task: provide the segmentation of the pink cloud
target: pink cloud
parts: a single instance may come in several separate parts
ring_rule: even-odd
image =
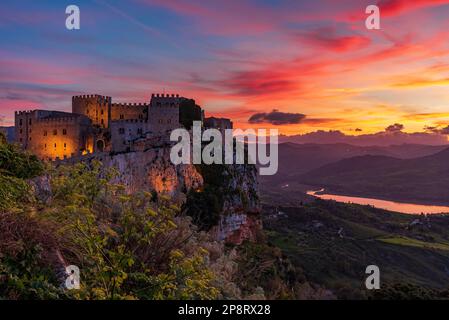
[[[441,5],[449,4],[449,0],[415,0],[411,1],[407,0],[381,0],[377,3],[383,16],[394,16],[411,11],[419,9],[423,9]]]
[[[344,52],[358,50],[367,47],[371,43],[371,39],[367,37],[358,35],[351,35],[339,36],[334,28],[320,28],[307,32],[303,32],[298,34],[299,39],[306,44],[314,46],[323,49],[331,51],[340,52]]]

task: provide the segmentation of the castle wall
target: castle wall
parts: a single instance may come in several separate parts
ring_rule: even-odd
[[[149,113],[148,117],[150,126],[150,130],[152,134],[162,134],[180,127],[179,118],[179,110],[181,99],[178,95],[173,95],[163,94],[161,95],[157,94],[153,94],[150,104]]]
[[[185,126],[195,120],[202,120],[204,115],[200,106],[196,105],[194,100],[182,98],[178,95],[158,94],[153,94],[149,104],[112,103],[111,97],[96,95],[85,95],[72,97],[72,113],[54,111],[38,110],[23,112],[16,112],[15,119],[15,132],[16,140],[25,149],[29,150],[44,159],[51,159],[77,156],[87,153],[124,152],[135,149],[148,149],[150,143],[154,143],[159,145],[164,144],[172,130]]]
[[[112,103],[111,108],[111,121],[122,120],[148,120],[148,110],[149,104],[139,103],[132,103],[134,104],[126,103]]]
[[[27,112],[18,112],[15,117],[16,127],[17,141],[23,148],[28,150],[42,159],[55,160],[58,156],[61,160],[66,157],[78,156],[84,152],[93,152],[89,145],[92,143],[90,135],[91,122],[87,117],[68,113],[38,110]]]
[[[98,126],[102,128],[108,128],[110,123],[111,115],[111,97],[104,96],[98,95],[83,95],[81,96],[76,96],[72,97],[72,112],[77,114],[81,114],[87,116],[92,120],[92,124]]]
[[[129,151],[131,146],[130,142],[136,139],[144,136],[149,130],[149,125],[148,121],[144,120],[120,120],[116,121],[112,121],[110,126],[112,145],[112,152],[122,152]]]

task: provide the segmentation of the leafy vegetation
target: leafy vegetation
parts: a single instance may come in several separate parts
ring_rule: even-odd
[[[117,172],[113,169],[106,169],[99,162],[83,163],[68,166],[44,167],[38,160],[7,144],[0,149],[3,168],[9,168],[1,178],[17,181],[10,186],[24,186],[27,196],[10,198],[0,210],[0,299],[225,299],[242,299],[248,296],[264,298],[264,292],[258,289],[245,288],[244,293],[235,282],[238,266],[234,249],[229,250],[192,224],[192,218],[181,214],[180,208],[165,196],[154,192],[140,192],[127,195],[124,186],[113,182]],[[79,266],[81,273],[81,288],[77,290],[66,290],[63,285],[67,277],[64,268],[69,265]],[[50,196],[41,198],[37,185],[25,180],[39,173],[42,181],[47,181]],[[10,159],[18,159],[16,166],[11,166]],[[30,168],[29,174],[23,174],[27,170],[25,164]]]
[[[186,202],[184,208],[186,214],[192,217],[194,223],[199,226],[203,230],[208,230],[213,226],[218,224],[219,218],[223,208],[224,200],[224,195],[228,192],[224,188],[227,184],[228,176],[226,173],[226,165],[207,165],[202,164],[195,166],[204,179],[204,186],[202,190],[192,190],[188,193]]]
[[[43,172],[43,165],[34,155],[21,151],[18,146],[6,143],[6,138],[0,132],[0,210],[5,210],[19,204],[29,196],[29,189],[28,184],[23,180],[32,178]]]

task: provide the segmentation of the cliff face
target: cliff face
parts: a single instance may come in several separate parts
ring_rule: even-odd
[[[127,192],[131,193],[143,190],[150,191],[154,191],[172,196],[177,196],[190,190],[195,190],[199,188],[203,185],[203,179],[193,165],[184,165],[174,166],[170,160],[170,150],[167,148],[150,149],[144,152],[133,152],[120,154],[112,156],[106,156],[99,160],[107,167],[115,167],[120,173],[116,181],[126,186]]]
[[[186,202],[187,195],[211,192],[207,185],[214,184],[213,191],[219,195],[218,219],[209,230],[218,240],[238,244],[245,240],[254,240],[261,227],[261,222],[259,218],[260,206],[259,207],[257,172],[256,166],[246,165],[214,165],[208,166],[182,165],[174,166],[170,160],[170,148],[158,148],[140,152],[132,152],[114,155],[104,155],[98,158],[105,167],[115,167],[120,173],[115,182],[122,184],[126,187],[127,192],[131,193],[141,191],[155,191],[160,194],[169,194],[174,200]],[[206,215],[213,213],[205,211]],[[204,204],[200,204],[204,208]]]
[[[258,192],[257,170],[255,166],[247,165],[226,165],[223,173],[224,177],[222,186],[225,191],[223,195],[223,211],[220,217],[218,225],[212,229],[218,239],[227,241],[235,244],[239,244],[246,240],[255,240],[257,233],[262,227],[259,217],[260,207]]]

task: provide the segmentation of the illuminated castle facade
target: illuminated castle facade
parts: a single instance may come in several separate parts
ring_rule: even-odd
[[[65,159],[86,154],[105,152],[112,152],[116,153],[131,151],[134,144],[138,145],[145,141],[160,137],[168,137],[171,130],[181,127],[189,127],[193,121],[204,121],[204,111],[191,99],[184,98],[173,94],[153,94],[149,103],[130,104],[126,103],[113,103],[111,97],[96,95],[85,95],[72,97],[72,113],[66,112],[41,110],[23,111],[15,111],[15,139],[23,148],[29,150],[42,159],[47,160]],[[222,118],[220,123],[226,123],[232,127],[232,121]]]

